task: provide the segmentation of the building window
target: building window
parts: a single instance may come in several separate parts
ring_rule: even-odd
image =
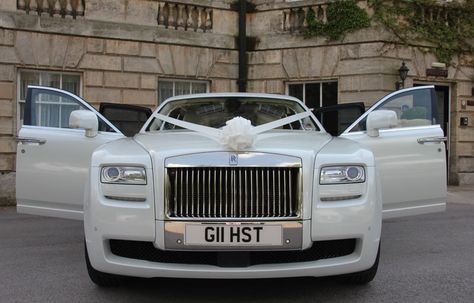
[[[81,91],[81,78],[79,74],[57,72],[24,70],[19,72],[18,101],[18,126],[23,125],[24,107],[28,85],[36,85],[52,87],[62,89],[70,92],[76,95],[80,95]],[[69,127],[65,124],[69,119],[70,113],[74,110],[79,109],[79,105],[63,98],[59,97],[46,96],[42,99],[37,101],[37,107],[36,112],[38,113],[37,120],[38,125],[50,127]]]
[[[304,102],[309,108],[315,109],[328,106],[337,105],[338,101],[338,81],[328,81],[326,82],[300,82],[288,83],[287,88],[287,94],[297,98]]]
[[[198,81],[176,80],[159,80],[158,85],[158,103],[162,102],[168,98],[174,96],[190,94],[205,93],[209,91],[209,81]]]

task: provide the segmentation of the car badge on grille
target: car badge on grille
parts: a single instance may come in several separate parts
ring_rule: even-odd
[[[229,157],[229,165],[238,165],[238,158],[239,158],[238,154],[234,153],[231,153]]]

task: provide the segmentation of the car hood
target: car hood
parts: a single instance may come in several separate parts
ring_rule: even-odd
[[[223,151],[235,152],[226,148],[217,141],[195,132],[187,131],[162,131],[158,132],[137,134],[133,139],[144,148],[149,153],[156,164],[162,162],[169,157],[180,155],[210,152]],[[282,154],[304,158],[309,157],[313,158],[323,146],[327,144],[332,138],[329,134],[321,132],[299,131],[270,131],[265,133],[259,134],[254,144],[251,148],[236,152],[252,152]]]

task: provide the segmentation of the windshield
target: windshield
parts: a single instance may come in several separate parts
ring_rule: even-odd
[[[205,126],[216,128],[221,128],[225,126],[226,122],[236,117],[242,117],[250,121],[253,126],[258,126],[284,118],[295,114],[305,112],[305,109],[295,101],[278,99],[251,97],[209,97],[207,98],[198,98],[179,100],[170,102],[163,107],[159,112],[160,114],[183,121]],[[317,124],[313,121],[311,117],[307,117],[280,127],[278,129],[299,130],[314,130],[319,131]],[[180,127],[154,118],[147,129],[149,131],[182,129]]]

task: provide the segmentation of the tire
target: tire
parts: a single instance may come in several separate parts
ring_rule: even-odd
[[[84,242],[85,252],[86,264],[89,277],[95,284],[101,287],[114,287],[122,285],[126,281],[126,277],[118,275],[101,272],[93,268],[90,262],[86,244]]]
[[[349,274],[341,277],[344,283],[355,284],[360,285],[367,284],[373,280],[375,278],[378,268],[380,253],[380,243],[378,249],[378,250],[375,262],[374,263],[369,269],[359,272]]]

